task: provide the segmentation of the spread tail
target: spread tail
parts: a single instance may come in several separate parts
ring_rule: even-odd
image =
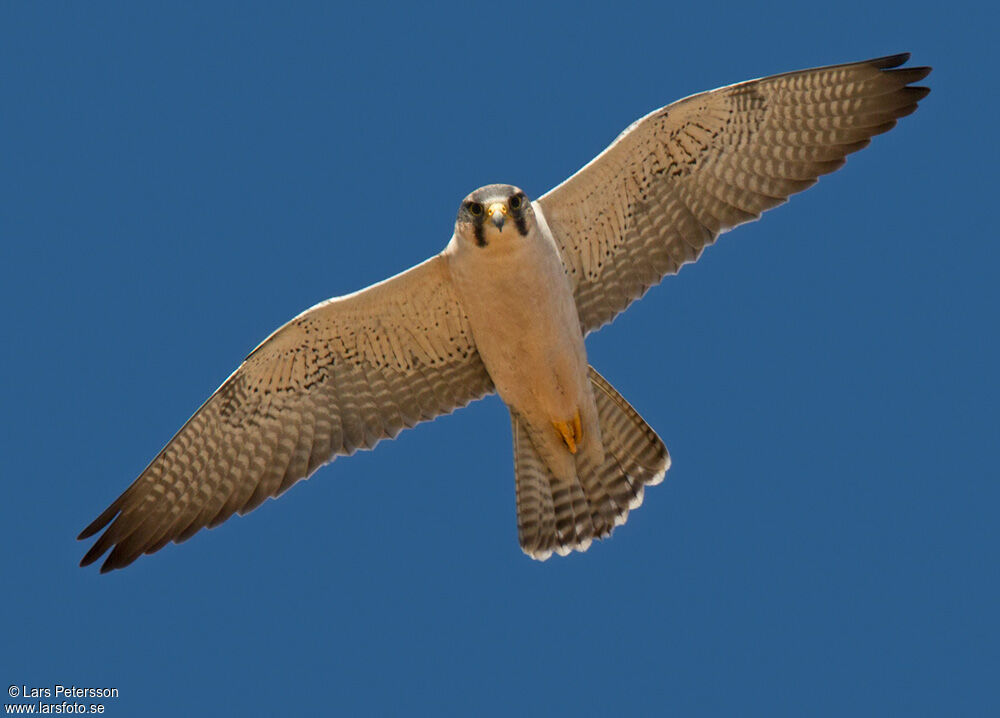
[[[608,536],[616,526],[625,523],[629,511],[642,503],[644,486],[658,484],[671,464],[668,451],[657,435],[629,404],[603,377],[590,366],[589,375],[596,403],[604,448],[604,461],[598,466],[587,451],[579,452],[575,458],[576,476],[561,479],[552,474],[531,440],[527,425],[512,411],[519,541],[524,552],[537,560],[545,560],[554,552],[564,556],[573,550],[586,551],[593,539]]]

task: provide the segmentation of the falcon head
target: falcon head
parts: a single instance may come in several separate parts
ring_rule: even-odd
[[[531,204],[524,192],[513,185],[494,184],[481,187],[470,194],[462,201],[456,220],[455,235],[461,239],[479,248],[484,248],[497,241],[511,241],[526,237],[534,224],[535,220]]]

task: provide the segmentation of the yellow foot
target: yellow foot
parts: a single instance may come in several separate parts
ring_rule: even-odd
[[[579,446],[582,442],[583,436],[582,425],[579,412],[578,410],[571,421],[552,421],[553,425],[572,454],[576,454]]]

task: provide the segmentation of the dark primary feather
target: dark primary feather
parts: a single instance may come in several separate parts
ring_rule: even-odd
[[[538,200],[560,249],[571,279],[584,332],[603,326],[667,274],[676,273],[684,263],[695,261],[720,233],[759,216],[844,164],[847,155],[868,145],[871,137],[891,129],[898,119],[913,112],[929,88],[910,86],[930,74],[928,67],[899,68],[909,57],[908,53],[860,62],[793,72],[750,81],[691,96],[653,112],[630,126],[613,144],[580,171]]]

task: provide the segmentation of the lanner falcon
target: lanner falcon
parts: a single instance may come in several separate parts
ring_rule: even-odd
[[[495,184],[473,191],[460,205],[452,238],[442,252],[402,273],[350,295],[329,299],[300,314],[263,341],[167,444],[132,485],[78,536],[83,540],[105,529],[80,563],[87,566],[112,549],[100,571],[122,568],[139,557],[258,507],[338,455],[348,455],[496,391],[509,408],[512,425],[519,541],[524,552],[536,559],[588,549],[593,539],[607,536],[642,502],[644,486],[660,483],[671,461],[663,442],[620,394],[588,363],[583,336],[609,322],[664,277],[697,258],[720,233],[759,216],[843,165],[846,157],[914,111],[929,88],[911,85],[929,75],[928,67],[902,68],[908,53],[860,62],[805,70],[750,81],[691,96],[644,116],[573,176],[533,202],[515,186]]]

